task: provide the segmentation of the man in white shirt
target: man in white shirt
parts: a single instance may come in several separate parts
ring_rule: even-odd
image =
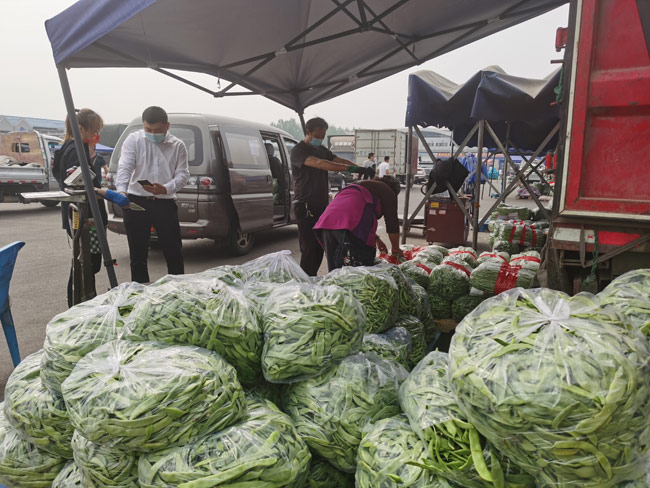
[[[375,175],[376,167],[375,157],[375,153],[371,152],[368,155],[368,159],[364,162],[363,166],[368,171],[363,175],[362,179],[373,179]]]
[[[379,165],[378,170],[379,174],[379,178],[381,178],[387,175],[390,175],[390,167],[389,160],[390,160],[389,156],[385,156],[383,162]]]
[[[116,179],[116,189],[128,197],[130,201],[142,206],[146,211],[124,210],[124,219],[130,254],[131,277],[133,281],[145,283],[150,282],[147,265],[151,226],[155,229],[161,248],[165,257],[169,274],[184,274],[184,268],[178,211],[175,199],[176,193],[184,187],[189,177],[187,149],[182,141],[168,132],[170,126],[166,112],[161,107],[151,106],[142,113],[143,130],[135,131],[127,137],[122,146]]]

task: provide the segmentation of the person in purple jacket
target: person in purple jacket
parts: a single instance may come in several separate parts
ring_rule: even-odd
[[[340,191],[321,216],[314,228],[315,233],[324,250],[330,271],[345,266],[373,266],[377,249],[384,254],[388,252],[387,246],[376,234],[379,219],[383,216],[391,245],[392,255],[402,256],[402,252],[399,247],[399,222],[397,212],[397,196],[400,190],[399,180],[390,176],[385,176],[377,179],[364,181],[349,185]]]

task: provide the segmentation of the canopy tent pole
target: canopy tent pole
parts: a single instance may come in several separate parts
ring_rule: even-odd
[[[413,131],[413,127],[409,127],[407,143],[407,153],[406,164],[407,164],[405,204],[401,240],[401,244],[406,244],[406,234],[409,230],[410,224],[408,217],[410,198],[410,193],[412,174]]]
[[[74,138],[74,141],[80,163],[81,172],[86,190],[87,198],[91,213],[96,224],[95,226],[110,284],[111,288],[115,288],[118,284],[115,272],[113,259],[112,259],[105,230],[100,213],[96,194],[92,182],[89,164],[83,144],[79,126],[76,122],[76,115],[70,86],[65,67],[59,65],[57,68],[64,98],[67,112]]]
[[[478,138],[478,152],[476,172],[475,178],[476,178],[474,201],[473,230],[473,247],[476,252],[478,248],[479,217],[481,190],[482,169],[483,147],[486,122],[483,120],[479,121]]]
[[[296,113],[298,113],[298,114],[301,125],[303,132],[304,135],[306,135],[306,125],[304,117],[304,113],[301,111]]]

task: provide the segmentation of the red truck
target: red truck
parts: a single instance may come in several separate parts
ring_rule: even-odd
[[[650,2],[643,0],[577,0],[572,3],[564,62],[563,120],[565,139],[560,142],[554,203],[551,247],[555,252],[555,269],[568,272],[569,286],[577,293],[582,287],[586,277],[602,286],[615,277],[631,269],[650,266]]]

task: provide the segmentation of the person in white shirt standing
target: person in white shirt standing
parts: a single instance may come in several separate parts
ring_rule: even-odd
[[[116,189],[128,197],[130,201],[142,206],[146,211],[136,211],[128,209],[124,211],[124,223],[127,235],[130,255],[131,279],[136,282],[145,283],[150,282],[147,264],[151,227],[154,228],[166,261],[168,274],[184,274],[184,265],[177,206],[175,201],[176,193],[184,187],[189,177],[187,149],[183,141],[168,132],[170,126],[166,112],[160,107],[152,106],[144,110],[142,117],[144,128],[129,135],[123,143],[116,178]]]
[[[384,176],[389,175],[391,174],[390,170],[390,166],[389,162],[390,158],[389,156],[385,156],[383,162],[379,165],[378,170],[379,174],[379,178],[383,178]]]

